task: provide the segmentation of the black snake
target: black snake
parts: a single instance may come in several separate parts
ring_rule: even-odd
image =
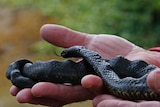
[[[106,59],[103,59],[98,53],[88,49],[82,46],[74,46],[64,50],[61,54],[64,58],[73,57],[83,58],[83,60],[79,62],[75,62],[70,60],[65,60],[61,61],[57,60],[52,60],[44,62],[40,61],[33,63],[30,61],[25,59],[21,59],[14,62],[10,64],[7,70],[6,75],[8,79],[10,79],[13,84],[21,89],[26,88],[30,88],[35,84],[38,82],[42,82],[65,83],[70,83],[73,85],[77,85],[81,83],[81,78],[88,74],[92,74],[97,75],[101,77],[106,87],[107,91],[108,91],[112,94],[118,97],[129,100],[160,100],[160,93],[157,93],[149,89],[147,85],[146,80],[147,77],[150,72],[157,68],[156,66],[148,64],[145,62],[141,60],[130,61],[121,56],[117,56],[110,60]]]

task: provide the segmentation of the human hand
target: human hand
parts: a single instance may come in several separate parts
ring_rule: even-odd
[[[44,25],[41,29],[41,34],[44,39],[52,44],[65,48],[70,47],[74,45],[82,45],[87,47],[88,48],[98,52],[102,56],[105,58],[109,59],[116,56],[117,55],[121,55],[131,60],[140,59],[141,59],[151,64],[153,64],[158,66],[160,62],[158,61],[159,57],[159,53],[155,52],[151,52],[143,49],[124,39],[113,35],[106,35],[102,34],[98,35],[88,34],[77,32],[62,26],[56,25]],[[84,101],[82,100],[92,99],[98,94],[102,93],[103,88],[103,84],[101,79],[99,77],[91,75],[87,75],[89,76],[85,76],[82,80],[82,86],[75,86],[73,87],[50,83],[39,83],[35,85],[32,89],[26,89],[20,90],[13,86],[10,91],[12,95],[16,96],[18,101],[22,103],[26,103],[39,104],[51,106],[59,106],[59,107],[66,104],[78,101]],[[148,82],[149,84],[150,82],[150,86],[153,90],[155,86],[151,84],[151,83],[156,81],[152,78],[148,78]],[[154,74],[156,73],[151,73]],[[43,91],[46,90],[48,91]]]

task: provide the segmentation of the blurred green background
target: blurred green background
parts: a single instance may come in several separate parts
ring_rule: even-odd
[[[0,56],[1,61],[0,70],[0,107],[34,107],[34,105],[25,104],[21,104],[17,103],[16,99],[10,95],[8,91],[11,84],[5,77],[5,72],[9,63],[19,58],[25,58],[33,60],[31,61],[42,60],[48,60],[52,58],[60,58],[56,55],[59,54],[62,49],[51,45],[42,40],[39,34],[39,29],[43,24],[48,23],[60,24],[82,32],[100,34],[104,33],[117,35],[127,39],[135,44],[147,49],[151,47],[160,46],[160,11],[160,0],[97,0],[62,0],[2,0],[0,2]],[[78,106],[88,107],[92,107],[91,101],[86,102],[67,105],[67,107]]]

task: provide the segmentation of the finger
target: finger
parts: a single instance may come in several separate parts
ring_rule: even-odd
[[[28,102],[28,103],[38,105],[42,105],[52,107],[62,107],[64,105],[69,104],[66,102],[58,101],[54,99],[50,98],[41,97],[39,98],[35,98]]]
[[[99,103],[97,103],[99,104],[95,106],[98,107],[159,107],[160,105],[160,103],[156,101],[150,101],[146,102],[148,101],[142,102],[135,102],[124,100],[120,100],[114,99],[116,100],[112,99],[114,100],[104,100]]]
[[[111,95],[103,94],[101,95],[100,95],[94,98],[93,101],[93,105],[96,107],[97,107],[97,105],[101,102],[105,100],[114,99],[118,99],[115,97]]]
[[[17,94],[20,90],[20,89],[15,86],[12,86],[9,91],[10,91],[11,95],[16,96]]]
[[[96,107],[158,107],[160,106],[160,102],[156,101],[147,101],[139,102],[135,102],[124,100],[122,100],[110,95],[99,95],[101,96],[97,96],[93,101],[93,105]]]
[[[145,102],[141,102],[136,105],[139,107],[160,107],[160,102],[156,101],[143,101]]]
[[[160,91],[160,81],[159,83],[160,77],[160,68],[158,68],[156,69],[149,74],[147,78],[147,82],[150,89],[154,91]]]
[[[23,103],[27,103],[31,100],[32,100],[33,97],[31,93],[31,89],[27,88],[26,88],[22,90],[17,93],[16,97],[18,102]]]
[[[60,102],[60,101],[45,97],[34,97],[31,92],[31,89],[24,89],[22,90],[18,93],[16,97],[18,102],[20,103],[24,103],[37,104],[48,106],[50,106],[63,107],[61,106],[67,103],[63,102]]]
[[[88,75],[84,77],[83,77],[81,81],[82,86],[85,88],[87,88],[93,91],[98,92],[102,92],[103,88],[103,82],[101,78],[95,75]]]
[[[50,98],[59,99],[62,101],[74,102],[78,101],[82,101],[90,99],[94,95],[91,92],[86,89],[81,87],[82,86],[69,86],[54,84],[53,83],[41,82],[42,83],[38,83],[34,86],[33,86],[32,90],[32,94],[36,97],[46,97]],[[48,91],[43,91],[46,90]]]
[[[51,24],[47,24],[43,26],[42,26],[40,30],[40,32],[42,36],[42,38],[43,38],[47,41],[55,45],[66,48],[69,47],[73,46],[74,45],[82,45],[87,46],[87,45],[91,39],[92,36],[87,35],[89,34],[82,33],[75,31],[72,30],[63,26]]]

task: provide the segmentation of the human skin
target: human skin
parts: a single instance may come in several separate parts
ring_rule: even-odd
[[[105,91],[104,88],[102,80],[98,76],[92,75],[88,75],[84,77],[83,77],[81,81],[81,85],[75,86],[65,86],[65,85],[42,82],[35,84],[32,88],[28,88],[21,90],[14,86],[13,85],[10,89],[10,93],[14,96],[16,96],[18,102],[22,103],[39,104],[54,107],[60,107],[67,104],[74,102],[85,101],[83,100],[93,99],[93,106],[98,107],[153,107],[159,107],[160,105],[158,101],[145,101],[135,102],[123,100],[120,99],[115,97],[108,94],[101,94]],[[63,26],[51,24],[45,24],[40,30],[40,32],[42,36],[42,38],[52,44],[62,47],[66,48],[69,47],[76,45],[80,45],[85,46],[90,49],[96,51],[104,58],[105,58],[109,59],[115,57],[117,55],[121,55],[126,58],[130,60],[134,60],[139,59],[146,61],[147,63],[157,65],[155,66],[160,67],[160,54],[157,52],[149,51],[137,46],[130,42],[124,39],[117,36],[104,34],[94,35],[96,34],[88,34],[75,31],[70,29]],[[147,82],[149,87],[153,90],[155,91],[159,91],[160,87],[160,83],[158,82],[158,78],[160,78],[160,70],[158,67],[157,69],[151,72],[147,78]],[[43,90],[48,90],[46,91]]]

